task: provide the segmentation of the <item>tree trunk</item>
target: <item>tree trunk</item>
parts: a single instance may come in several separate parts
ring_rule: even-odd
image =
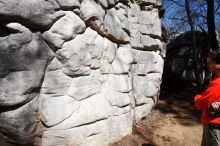
[[[208,29],[209,43],[212,50],[218,49],[219,48],[218,43],[216,36],[215,25],[215,11],[214,4],[214,0],[207,0],[207,21]]]
[[[201,53],[201,52],[196,46],[196,39],[194,31],[195,33],[195,26],[193,18],[191,14],[190,6],[189,1],[190,0],[185,0],[185,8],[187,13],[189,24],[191,29],[192,43],[193,53],[193,57],[194,71],[196,80],[197,88],[198,92],[201,92],[202,88],[203,77],[202,74],[202,65],[199,57],[199,53]]]
[[[210,49],[213,50],[219,49],[219,45],[217,39],[215,23],[215,15],[214,0],[207,0],[207,19],[208,33],[208,37],[209,47],[207,49],[205,53],[207,54],[210,50]],[[206,64],[205,80],[204,87],[206,83],[207,86],[208,84],[208,83],[211,79],[212,74],[208,68]]]

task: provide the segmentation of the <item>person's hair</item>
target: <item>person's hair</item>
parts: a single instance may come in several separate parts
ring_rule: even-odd
[[[216,64],[220,64],[220,49],[216,49],[218,50],[214,50],[208,53],[207,57],[210,57]]]

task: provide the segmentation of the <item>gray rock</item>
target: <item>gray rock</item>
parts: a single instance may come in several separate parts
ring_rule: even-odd
[[[116,54],[115,55],[114,59],[111,64],[111,62],[110,60],[109,62],[107,57],[109,57],[113,58],[113,56],[107,56],[103,55],[103,60],[101,60],[101,67],[100,69],[102,73],[106,74],[111,73],[118,74],[129,73],[130,69],[131,69],[131,65],[133,62],[133,58],[130,46],[128,45],[126,46],[119,47],[115,54],[115,50],[115,49],[109,51],[113,51],[112,54],[112,55]]]
[[[120,140],[119,136],[120,137],[123,137],[127,135],[127,134],[132,132],[132,128],[131,128],[133,124],[131,118],[132,120],[132,115],[129,111],[129,113],[123,114],[119,116],[113,116],[109,118],[109,132],[110,138],[109,136],[109,141],[112,142]],[[122,121],[124,122],[121,122]]]
[[[111,112],[111,107],[108,103],[108,102],[104,97],[103,93],[101,93],[81,101],[79,109],[75,112],[67,119],[65,120],[61,123],[57,125],[50,128],[51,130],[56,129],[69,129],[74,127],[78,127],[92,123],[94,123],[98,121],[106,119],[110,116]],[[104,109],[106,110],[103,110]]]
[[[134,0],[140,5],[156,5],[154,6],[161,7],[162,5],[162,1],[160,0]]]
[[[110,6],[114,6],[115,4],[115,0],[107,0],[109,5]]]
[[[135,99],[135,103],[136,105],[140,105],[144,103],[149,104],[147,103],[148,99],[146,98],[153,98],[158,95],[158,94],[160,87],[160,82],[162,82],[158,79],[159,80],[149,80],[148,78],[141,76],[134,76],[133,79],[133,92],[132,90]]]
[[[60,6],[61,8],[65,9],[76,8],[80,8],[80,1],[82,0],[56,0],[56,1]]]
[[[153,9],[150,11],[143,11],[141,12],[140,21],[141,24],[139,26],[140,31],[142,35],[147,35],[159,38],[161,38],[162,30],[158,28],[161,28],[161,24],[158,13],[158,9]]]
[[[136,50],[132,50],[132,53],[134,58],[134,62],[136,62],[137,63],[133,65],[131,71],[133,74],[142,75],[147,75],[149,73],[163,73],[163,69],[164,62],[163,58],[159,55],[159,52],[146,51]]]
[[[71,85],[68,91],[68,95],[79,101],[94,95],[100,93],[101,89],[101,81],[100,76],[101,76],[99,71],[92,71],[90,75],[89,76],[85,76],[74,78],[71,83]]]
[[[41,93],[45,94],[49,94],[55,96],[61,96],[65,95],[68,91],[68,87],[69,88],[71,84],[72,78],[71,78],[63,73],[62,70],[62,66],[60,62],[55,58],[50,62],[50,63],[47,68],[46,72],[45,73],[44,80],[41,87]]]
[[[82,126],[71,128],[70,128],[67,130],[56,129],[50,130],[45,131],[43,137],[42,141],[42,145],[46,146],[57,145],[79,145],[86,146],[91,145],[89,146],[107,145],[109,140],[109,132],[108,121],[106,120],[101,120],[94,123],[86,124]],[[92,137],[97,140],[92,140],[91,141]]]
[[[39,33],[35,33],[35,34],[31,32],[26,28],[20,25],[21,24],[12,23],[9,25],[19,32],[0,39],[0,66],[1,70],[0,75],[0,84],[5,86],[0,86],[0,107],[13,106],[18,105],[22,105],[26,103],[32,99],[38,94],[39,94],[46,67],[47,63],[51,59],[53,55],[50,49],[46,43],[41,39]]]
[[[99,31],[101,27],[103,24],[103,22],[105,14],[105,10],[93,0],[82,0],[80,10],[80,16],[85,20],[87,25],[92,28],[98,31]]]
[[[115,106],[121,108],[128,106],[130,103],[130,99],[128,94],[126,94],[114,91],[108,90],[107,89],[104,93],[106,98],[107,98],[111,106]]]
[[[120,8],[117,11],[116,8],[111,8],[113,9],[108,10],[104,20],[104,31],[107,36],[114,42],[121,42],[119,43],[129,42],[130,40],[129,36],[124,29],[125,25],[128,25],[122,21],[126,21],[126,9],[118,7]],[[123,18],[119,19],[121,18],[119,17],[124,17],[124,20]],[[123,12],[121,15],[120,12]]]
[[[62,71],[67,75],[70,76],[89,75],[91,71],[91,68],[90,68],[92,61],[92,57],[89,51],[90,45],[94,40],[97,35],[98,34],[94,31],[88,28],[83,34],[79,35],[78,35],[72,40],[65,43],[64,42],[63,48],[57,51],[56,54],[57,57],[63,65]]]
[[[11,0],[0,0],[0,20],[3,21],[17,21],[21,23],[22,25],[27,26],[34,30],[44,30],[50,27],[54,21],[55,21],[64,14],[58,12],[54,11],[59,8],[59,7],[55,1],[53,0],[48,1],[42,0],[32,1],[34,0],[21,0],[17,1]]]
[[[107,39],[104,40],[104,46],[105,44],[104,49],[102,56],[102,59],[106,60],[107,62],[111,64],[115,58],[117,49],[117,44],[113,43]]]
[[[137,122],[144,118],[149,114],[150,114],[152,107],[153,109],[154,102],[153,100],[149,98],[147,101],[147,104],[139,105],[141,106],[136,106],[134,109],[134,114],[135,122]]]
[[[131,41],[130,39],[131,45],[132,47],[137,49],[144,50],[151,50],[149,51],[156,50],[160,50],[160,52],[163,48],[163,46],[161,40],[161,25],[158,13],[158,10],[153,8],[151,10],[145,11],[141,11],[140,7],[134,4],[131,4],[131,9],[128,11],[130,30]]]
[[[3,108],[0,109],[1,113],[0,120],[0,133],[3,133],[4,137],[8,142],[15,143],[21,145],[31,145],[36,146],[41,145],[41,138],[43,131],[43,126],[42,126],[40,121],[38,118],[38,98],[36,97],[28,103],[21,107]]]
[[[113,92],[115,91],[123,93],[128,93],[132,90],[131,83],[131,78],[127,75],[122,75],[111,74],[107,75],[107,80],[105,82],[106,85],[103,85],[103,89],[104,88],[108,89]],[[121,84],[118,84],[119,83]]]
[[[62,96],[54,97],[50,95],[42,94],[40,97],[40,109],[39,107],[40,112],[40,116],[41,120],[45,125],[49,127],[54,126],[59,124],[70,117],[73,113],[77,111],[80,105],[80,103],[76,101],[72,98],[68,96]],[[55,115],[57,116],[54,116]]]
[[[108,8],[109,5],[108,0],[99,0],[100,3],[103,7]]]
[[[6,143],[11,141],[14,145],[59,146],[67,145],[88,146],[106,146],[110,143],[114,142],[131,133],[133,125],[149,114],[157,102],[163,70],[165,49],[161,37],[161,26],[158,12],[162,5],[160,0],[59,0],[20,0],[19,2],[11,0],[0,0],[0,106],[0,138],[4,139]]]
[[[85,29],[85,25],[83,21],[77,15],[70,11],[65,11],[65,16],[64,16],[54,23],[52,27],[47,31],[43,33],[43,37],[48,43],[52,44],[57,48],[59,49],[62,48],[63,43],[74,38],[77,34],[82,33]]]
[[[11,23],[6,26],[15,33],[0,39],[0,66],[1,70],[0,77],[0,84],[5,86],[0,86],[0,102],[1,114],[0,123],[1,131],[9,139],[7,140],[17,144],[30,145],[40,145],[41,141],[40,137],[41,137],[43,130],[37,114],[38,110],[38,98],[47,63],[52,58],[53,54],[48,46],[41,38],[39,33],[33,33],[25,27],[17,23]]]

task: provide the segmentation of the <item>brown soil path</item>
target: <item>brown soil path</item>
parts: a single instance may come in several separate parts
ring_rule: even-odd
[[[147,118],[143,120],[139,123],[133,128],[133,133],[127,136],[119,141],[109,146],[200,146],[202,133],[202,126],[200,123],[200,112],[195,109],[193,101],[194,94],[193,94],[192,90],[188,89],[184,91],[175,90],[175,93],[171,91],[167,92],[162,92],[157,106]]]

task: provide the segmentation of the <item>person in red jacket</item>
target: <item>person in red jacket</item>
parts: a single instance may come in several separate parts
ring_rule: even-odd
[[[199,94],[194,97],[196,109],[202,110],[202,114],[201,121],[203,125],[203,127],[202,146],[220,146],[220,50],[214,50],[208,54],[207,60],[207,64],[211,72],[215,75],[208,87],[202,94]]]

